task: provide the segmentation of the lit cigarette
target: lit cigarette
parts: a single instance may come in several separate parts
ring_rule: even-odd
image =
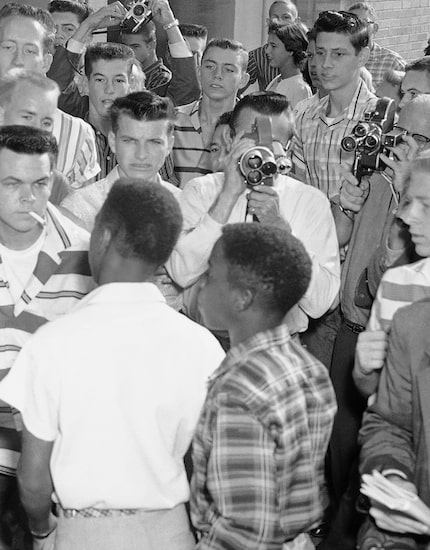
[[[43,227],[47,226],[46,225],[46,220],[39,215],[33,211],[29,211],[28,214],[34,219]]]

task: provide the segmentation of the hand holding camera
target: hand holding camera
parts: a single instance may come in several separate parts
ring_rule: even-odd
[[[368,196],[370,188],[369,182],[367,178],[362,179],[361,182],[351,173],[344,168],[340,169],[343,179],[339,194],[339,202],[344,209],[357,213],[360,211]]]

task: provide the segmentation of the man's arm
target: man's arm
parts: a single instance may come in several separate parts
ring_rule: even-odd
[[[217,411],[217,420],[212,434],[213,438],[204,485],[214,503],[215,517],[211,523],[209,532],[202,533],[202,537],[197,546],[197,550],[223,550],[228,547],[237,550],[247,550],[251,548],[281,548],[285,537],[278,525],[279,509],[277,498],[278,491],[275,460],[275,443],[268,432],[259,421],[254,414],[238,405],[224,403]]]
[[[21,501],[27,514],[30,529],[32,534],[41,535],[46,535],[55,528],[56,524],[54,518],[51,513],[52,502],[51,497],[53,490],[53,486],[49,467],[54,441],[45,441],[36,437],[24,427],[22,434],[22,451],[17,471],[17,476]]]

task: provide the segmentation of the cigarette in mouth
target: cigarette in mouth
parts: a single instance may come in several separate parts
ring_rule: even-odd
[[[46,220],[40,216],[40,215],[33,211],[30,211],[29,214],[34,219],[43,227],[45,227],[46,223]]]

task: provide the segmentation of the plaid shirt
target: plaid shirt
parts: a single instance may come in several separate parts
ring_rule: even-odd
[[[340,179],[340,167],[351,168],[354,160],[355,152],[344,152],[341,147],[341,142],[344,137],[350,134],[357,123],[363,119],[364,112],[372,110],[376,101],[376,96],[368,90],[361,78],[360,82],[348,108],[335,118],[328,118],[326,114],[330,97],[329,94],[320,100],[317,95],[299,103],[295,111],[295,128],[296,132],[293,149],[293,163],[299,169],[305,172],[306,178],[306,183],[318,188],[330,198],[339,193]]]
[[[265,90],[269,84],[279,73],[278,69],[270,66],[266,53],[267,48],[267,44],[262,46],[249,52],[249,58],[247,71],[250,76],[248,86],[249,86],[258,80],[259,90]]]
[[[404,59],[396,52],[387,48],[383,47],[376,43],[374,43],[368,61],[365,66],[369,71],[371,73],[374,87],[376,89],[382,81],[385,73],[390,70],[404,71],[406,63]]]
[[[322,517],[320,490],[323,480],[324,459],[336,409],[334,393],[326,369],[291,337],[285,324],[274,329],[259,333],[230,350],[226,358],[209,381],[208,393],[193,440],[193,460],[194,470],[191,495],[191,510],[193,523],[202,536],[196,548],[218,550],[224,549],[245,550],[252,548],[281,548],[284,543],[307,531]]]

